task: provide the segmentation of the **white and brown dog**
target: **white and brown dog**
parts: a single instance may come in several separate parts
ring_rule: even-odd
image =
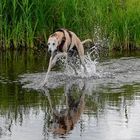
[[[47,79],[47,76],[52,67],[57,63],[55,62],[59,59],[58,58],[62,57],[66,57],[66,61],[68,57],[68,53],[71,52],[73,52],[73,50],[76,50],[77,54],[78,54],[85,71],[86,71],[86,69],[84,59],[84,49],[83,44],[87,42],[91,42],[91,39],[87,39],[83,41],[80,40],[75,33],[66,29],[62,29],[64,28],[57,30],[56,32],[49,36],[48,41],[48,52],[52,53],[51,54],[51,57],[50,57],[48,69],[45,80],[44,81],[44,85]]]

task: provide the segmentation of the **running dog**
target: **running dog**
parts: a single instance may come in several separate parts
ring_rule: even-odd
[[[47,45],[48,47],[48,51],[51,55],[49,62],[48,70],[46,76],[44,83],[45,84],[47,77],[47,75],[51,69],[56,63],[58,59],[58,58],[62,57],[66,57],[66,62],[67,60],[69,55],[73,55],[76,51],[76,54],[78,54],[82,65],[83,66],[85,71],[86,71],[86,69],[84,59],[84,49],[83,44],[87,42],[92,42],[92,40],[91,39],[87,39],[83,41],[80,40],[75,33],[66,29],[62,29],[64,28],[57,30],[56,32],[49,36]]]

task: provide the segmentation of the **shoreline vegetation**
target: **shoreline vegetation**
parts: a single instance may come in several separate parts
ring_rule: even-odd
[[[5,50],[10,48],[14,49],[27,48],[31,48],[35,49],[41,46],[46,46],[47,36],[57,29],[62,27],[67,28],[75,32],[81,39],[92,38],[94,42],[104,41],[107,42],[109,50],[133,50],[137,48],[140,49],[140,0],[78,0],[43,0],[45,1],[37,0],[1,0],[0,5],[0,50]]]

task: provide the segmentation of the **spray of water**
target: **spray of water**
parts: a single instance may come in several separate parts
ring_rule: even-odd
[[[98,52],[97,46],[94,45],[94,46],[90,48],[87,52],[85,56],[85,66],[87,71],[85,73],[84,68],[81,64],[80,61],[81,60],[77,57],[71,58],[72,61],[71,61],[67,63],[65,63],[65,67],[64,70],[65,74],[71,76],[84,78],[88,78],[94,76],[98,77],[100,76],[96,69],[96,65],[98,62],[99,54],[99,50]],[[64,64],[65,61],[63,59],[59,60]],[[76,74],[75,72],[76,69]]]

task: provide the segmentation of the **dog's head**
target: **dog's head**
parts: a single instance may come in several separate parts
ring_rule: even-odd
[[[48,45],[47,43],[48,47],[48,52],[51,53],[52,56],[55,52],[58,52],[56,51],[60,48],[58,47],[62,44],[63,40],[65,43],[64,39],[65,41],[65,38],[62,32],[55,32],[54,34],[50,35],[49,39],[48,40]]]
[[[48,52],[52,54],[51,55],[55,53],[57,51],[57,47],[59,44],[59,42],[56,36],[50,36],[48,40],[48,45],[47,43],[48,47]]]

